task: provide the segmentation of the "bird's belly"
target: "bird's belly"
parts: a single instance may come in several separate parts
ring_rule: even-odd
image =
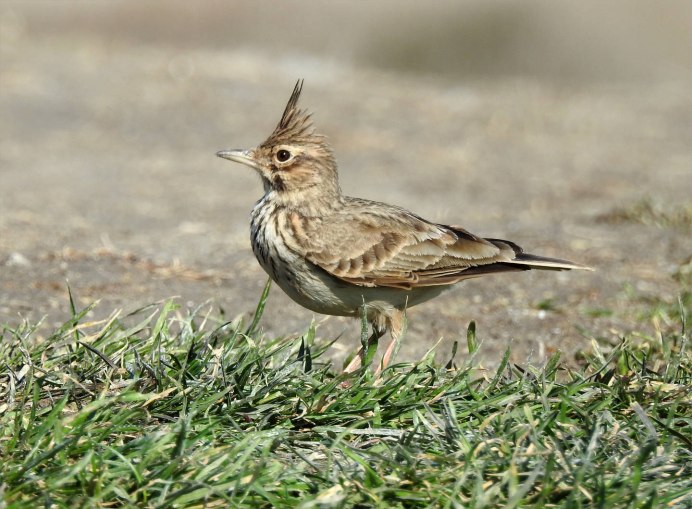
[[[294,255],[289,259],[262,256],[256,253],[259,263],[272,279],[293,300],[305,308],[323,314],[341,316],[360,316],[363,305],[386,312],[391,309],[405,309],[434,298],[450,287],[440,286],[422,287],[410,290],[382,287],[366,287],[347,283],[329,274],[325,271]]]
[[[260,203],[253,213],[251,225],[252,247],[257,260],[265,271],[291,299],[307,309],[324,314],[342,316],[359,316],[364,304],[369,308],[387,314],[394,309],[402,310],[434,298],[448,288],[448,286],[419,287],[411,290],[383,287],[366,287],[344,282],[308,261],[291,250],[286,246],[274,223],[266,219],[267,213]]]
[[[253,251],[260,265],[278,286],[293,300],[302,306],[318,313],[342,316],[357,316],[359,304],[349,295],[341,291],[342,283],[295,253],[286,246],[274,223],[262,215],[263,208],[258,205],[253,213],[253,219],[251,223],[251,236]]]
[[[259,263],[276,284],[293,300],[302,306],[313,311],[324,314],[342,316],[357,316],[359,305],[353,303],[351,298],[338,288],[338,281],[325,273],[320,275],[321,269],[309,265],[309,263],[296,257],[289,259],[280,259],[262,256],[256,253]]]

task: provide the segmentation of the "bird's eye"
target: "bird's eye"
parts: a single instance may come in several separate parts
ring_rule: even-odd
[[[282,149],[277,152],[276,157],[279,162],[284,162],[288,161],[291,157],[291,153],[288,150]]]

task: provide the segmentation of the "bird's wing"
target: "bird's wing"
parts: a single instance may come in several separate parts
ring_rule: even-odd
[[[478,237],[459,227],[434,224],[399,208],[379,204],[374,208],[370,202],[355,201],[343,212],[322,218],[306,220],[296,213],[290,214],[287,222],[295,233],[291,237],[301,246],[296,246],[309,261],[334,276],[349,283],[364,286],[383,286],[409,289],[420,286],[447,285],[471,277],[475,277],[488,273],[512,270],[525,270],[530,267],[504,265],[503,262],[512,262],[521,251],[519,247],[506,241],[489,240]]]

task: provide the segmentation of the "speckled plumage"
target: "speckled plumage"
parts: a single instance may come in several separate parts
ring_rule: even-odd
[[[251,239],[253,250],[261,266],[292,299],[304,307],[320,313],[345,316],[361,316],[363,308],[374,329],[372,340],[376,341],[387,328],[393,339],[383,361],[385,366],[403,329],[405,309],[435,297],[456,283],[466,279],[492,273],[533,269],[564,270],[586,267],[567,261],[525,254],[519,246],[507,240],[481,238],[459,227],[432,223],[402,208],[378,202],[344,196],[339,187],[336,161],[326,137],[315,133],[310,115],[296,106],[303,86],[300,80],[296,85],[278,125],[267,140],[254,149],[220,151],[219,156],[248,165],[257,170],[263,182],[265,194],[253,209],[251,217]],[[347,369],[358,368],[360,356]]]

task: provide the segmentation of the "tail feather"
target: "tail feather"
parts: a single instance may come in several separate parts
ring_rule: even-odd
[[[547,270],[594,270],[593,268],[580,264],[566,260],[522,253],[514,257],[516,258],[508,263],[525,266],[532,268]]]
[[[513,242],[501,239],[484,239],[502,248],[510,248],[514,253],[513,259],[500,263],[515,266],[521,270],[521,268],[547,270],[593,270],[592,268],[581,264],[562,259],[547,257],[525,253],[522,248]]]
[[[421,285],[425,286],[446,285],[452,284],[464,280],[478,277],[490,274],[532,270],[532,269],[561,271],[566,270],[595,270],[590,267],[566,260],[546,257],[528,254],[522,252],[516,253],[514,259],[483,265],[479,265],[466,268],[456,273],[442,276],[435,276],[427,278]]]

